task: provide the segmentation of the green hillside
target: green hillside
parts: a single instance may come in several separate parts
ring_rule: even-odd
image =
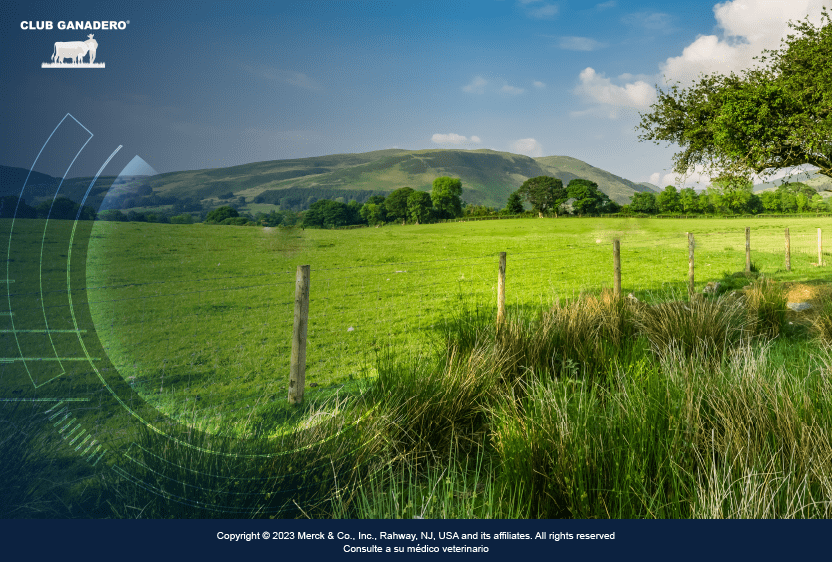
[[[561,179],[567,184],[569,180],[578,177],[596,182],[602,190],[613,200],[620,204],[626,204],[630,202],[630,198],[634,192],[655,191],[643,183],[636,183],[623,178],[574,158],[566,156],[548,156],[534,159],[552,175]]]
[[[832,179],[826,176],[816,173],[801,172],[788,177],[775,180],[755,185],[753,189],[755,193],[758,192],[776,190],[778,186],[785,182],[801,182],[811,187],[819,192],[832,191]]]
[[[225,168],[167,173],[139,180],[161,196],[189,197],[199,201],[218,200],[229,192],[250,202],[259,197],[261,202],[276,204],[283,192],[295,199],[300,190],[349,196],[350,190],[365,195],[371,192],[385,193],[405,186],[429,192],[435,178],[441,176],[459,177],[463,184],[463,199],[469,203],[502,207],[510,193],[516,189],[528,178],[543,175],[552,175],[566,182],[577,177],[594,180],[604,192],[619,203],[628,203],[633,192],[650,189],[573,158],[561,156],[534,158],[521,155],[484,149],[471,151],[438,149],[416,150],[391,149],[358,154],[344,154],[298,159],[254,163]],[[115,193],[132,188],[129,184],[119,188]]]
[[[626,205],[635,191],[651,191],[649,185],[635,183],[571,157],[551,156],[537,158],[485,149],[474,150],[429,149],[425,150],[390,149],[356,154],[340,154],[306,158],[259,162],[224,168],[171,172],[149,177],[145,176],[125,178],[101,177],[88,193],[90,178],[71,178],[62,183],[61,194],[78,202],[87,195],[86,204],[96,208],[119,209],[170,206],[179,201],[178,211],[197,211],[231,203],[249,208],[253,205],[279,205],[287,209],[302,210],[318,198],[366,201],[372,194],[382,194],[406,186],[429,192],[436,177],[447,176],[461,178],[463,186],[463,199],[469,203],[502,208],[510,194],[529,178],[544,175],[558,177],[566,184],[574,178],[583,178],[593,181],[616,202]],[[24,196],[32,204],[54,197],[59,180],[38,174],[36,186],[31,177]],[[6,194],[19,194],[27,170],[0,167]]]

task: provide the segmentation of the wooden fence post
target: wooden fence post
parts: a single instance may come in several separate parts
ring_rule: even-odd
[[[615,238],[613,242],[614,258],[614,297],[620,297],[621,291],[621,274],[620,251],[620,240]]]
[[[751,266],[750,235],[750,227],[746,227],[745,233],[746,235],[746,265],[745,272],[750,274],[751,270]]]
[[[821,228],[817,228],[817,235],[818,257],[818,266],[823,266],[822,249],[822,239]]]
[[[306,351],[309,301],[310,271],[310,265],[302,265],[297,267],[294,312],[294,317],[288,398],[289,404],[299,404],[303,402],[305,383]]]
[[[790,228],[786,227],[785,232],[785,259],[786,271],[791,272],[790,251],[790,236],[789,229]]]
[[[688,237],[689,249],[689,281],[688,285],[689,298],[693,298],[695,290],[694,287],[694,249],[695,247],[694,236],[691,232],[687,233]]]
[[[499,256],[499,268],[497,288],[497,305],[498,309],[497,314],[497,325],[499,326],[505,321],[505,287],[506,265],[506,252],[501,252]]]

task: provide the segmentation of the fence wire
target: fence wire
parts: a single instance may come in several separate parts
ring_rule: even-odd
[[[264,404],[286,401],[294,315],[296,272],[280,260],[273,272],[240,273],[235,267],[182,261],[182,268],[168,267],[165,256],[156,256],[163,278],[154,278],[154,261],[143,262],[144,274],[113,267],[117,260],[99,263],[99,275],[88,276],[87,284],[70,287],[71,294],[86,295],[103,348],[122,378],[145,400],[167,414],[213,419],[245,417]],[[307,349],[306,383],[311,389],[335,384],[336,389],[352,380],[373,376],[376,361],[389,347],[402,354],[422,353],[441,336],[443,325],[457,316],[479,311],[492,315],[496,310],[498,261],[501,247],[490,253],[353,265],[317,263],[311,269]],[[622,291],[642,297],[646,291],[686,290],[688,269],[688,238],[685,232],[656,237],[636,231],[589,232],[583,239],[550,237],[536,249],[512,250],[507,240],[506,306],[510,309],[540,310],[551,306],[553,301],[613,287],[612,239],[620,238]],[[784,228],[754,227],[751,231],[751,259],[754,269],[771,275],[818,276],[832,260],[823,244],[819,262],[817,229],[801,226],[790,228],[791,272],[786,272]],[[706,284],[745,269],[745,228],[739,225],[735,229],[695,232],[696,291],[701,291]],[[16,314],[48,317],[68,308],[63,291],[33,291],[10,285],[10,299]],[[209,253],[218,250],[214,242],[194,245]],[[685,227],[698,228],[703,222],[686,222]],[[67,274],[58,268],[55,276]]]

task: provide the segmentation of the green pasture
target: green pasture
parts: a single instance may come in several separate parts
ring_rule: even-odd
[[[736,287],[750,280],[731,276],[745,268],[745,227],[750,225],[753,267],[775,280],[824,283],[830,265],[817,266],[817,228],[832,232],[829,218],[796,219],[525,219],[341,230],[292,230],[224,226],[102,222],[16,221],[0,221],[7,254],[0,366],[0,421],[4,421],[1,512],[10,516],[155,517],[303,516],[292,501],[314,516],[375,517],[528,517],[529,498],[553,498],[534,509],[549,517],[828,517],[829,478],[814,473],[829,465],[828,430],[830,356],[827,349],[783,321],[780,336],[733,341],[718,365],[705,360],[721,346],[685,361],[667,337],[726,329],[725,323],[745,322],[733,300],[703,301],[685,328],[687,304],[654,309],[669,315],[636,315],[644,324],[618,342],[597,342],[594,327],[617,325],[612,316],[629,311],[592,298],[565,305],[563,299],[612,287],[612,239],[621,239],[623,290],[644,301],[685,300],[688,266],[687,230],[695,234],[697,290],[713,279]],[[301,409],[286,404],[296,266],[312,266],[306,402]],[[501,250],[508,254],[507,297],[510,330],[498,338],[493,324],[498,257]],[[792,272],[784,271],[784,228],[791,230]],[[821,310],[827,336],[832,332],[832,304]]]
[[[223,421],[257,420],[284,406],[287,393],[296,266],[312,265],[306,382],[308,398],[337,391],[352,380],[373,377],[377,354],[389,348],[402,355],[423,353],[443,323],[465,312],[494,311],[499,251],[507,252],[507,305],[510,312],[538,311],[556,300],[612,286],[612,239],[621,238],[622,291],[650,301],[652,294],[686,290],[688,266],[687,230],[696,236],[696,288],[745,268],[745,226],[752,227],[752,260],[759,271],[781,280],[803,280],[826,277],[827,269],[817,265],[817,227],[832,233],[830,218],[780,219],[691,219],[687,220],[570,218],[506,220],[343,230],[294,230],[223,226],[98,222],[93,227],[87,261],[88,296],[96,331],[118,372],[151,404],[167,415],[201,420],[216,428]],[[792,272],[784,268],[784,228],[791,231]]]

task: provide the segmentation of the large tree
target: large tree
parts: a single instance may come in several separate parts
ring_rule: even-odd
[[[391,220],[405,220],[408,216],[408,208],[407,206],[408,198],[414,190],[410,187],[402,187],[390,193],[384,201],[384,206],[387,218]]]
[[[656,204],[660,213],[675,213],[681,210],[680,196],[674,185],[667,185],[665,189],[656,196]]]
[[[540,216],[548,212],[557,212],[558,209],[568,198],[566,190],[563,186],[562,180],[549,176],[537,176],[526,180],[517,191],[523,198],[531,204],[534,211],[538,212]]]
[[[417,223],[424,223],[429,221],[432,217],[433,211],[431,195],[429,193],[420,191],[413,191],[408,198],[408,215],[410,219]]]
[[[631,197],[630,210],[637,213],[644,213],[648,214],[657,212],[656,197],[654,193],[650,192],[636,192]]]
[[[524,211],[522,199],[518,191],[514,191],[509,195],[504,212],[507,214],[522,214]]]
[[[461,200],[462,190],[462,183],[460,179],[449,177],[438,177],[433,181],[432,190],[430,195],[433,206],[438,214],[440,218],[455,218],[462,215],[462,204]]]
[[[611,202],[608,196],[599,189],[597,183],[593,182],[589,180],[576,178],[570,181],[566,190],[568,197],[573,199],[572,206],[573,211],[578,214],[588,214],[603,213],[608,211],[608,207]]]
[[[681,90],[678,83],[665,92],[659,89],[657,102],[651,106],[652,112],[641,116],[639,140],[665,141],[679,145],[683,149],[674,156],[674,170],[683,175],[699,167],[712,176],[743,178],[753,175],[769,176],[778,169],[804,165],[816,166],[821,174],[832,177],[832,19],[828,11],[823,9],[820,27],[816,27],[807,20],[788,23],[795,32],[782,41],[779,49],[764,51],[757,59],[762,65],[729,75],[714,74],[702,77],[692,86]]]

